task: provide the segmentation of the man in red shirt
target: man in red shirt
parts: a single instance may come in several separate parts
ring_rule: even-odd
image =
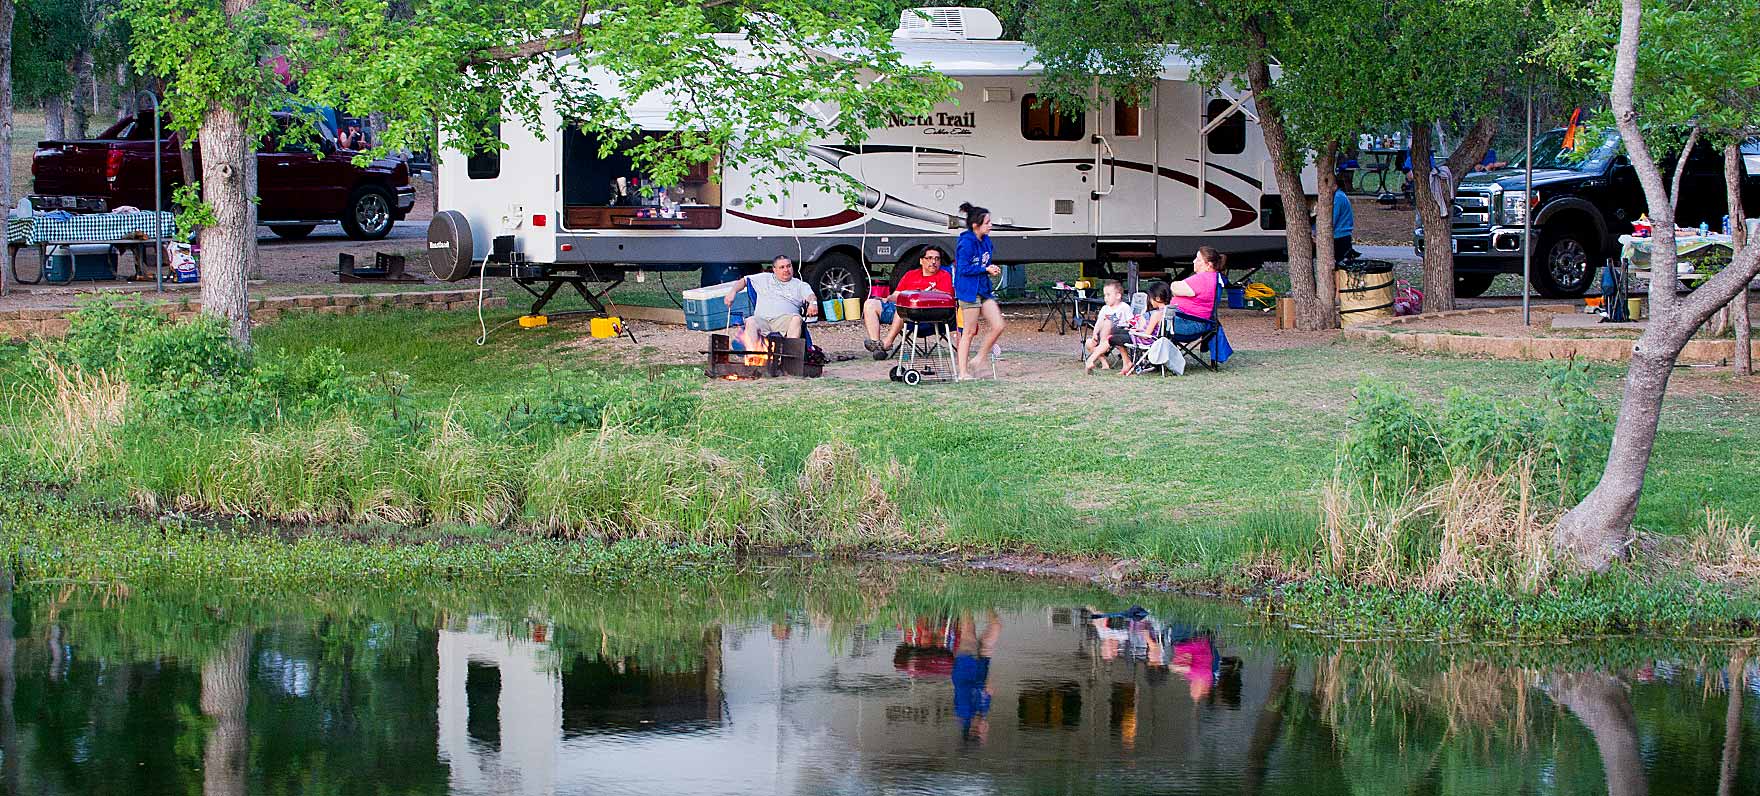
[[[863,318],[867,333],[866,348],[873,353],[876,360],[886,359],[902,330],[904,319],[897,316],[895,303],[889,298],[868,298],[863,304]],[[950,272],[942,269],[947,257],[941,250],[931,247],[923,250],[919,257],[918,267],[902,276],[897,287],[898,291],[929,290],[952,294],[952,278]],[[883,339],[880,339],[880,327],[883,323],[890,324]]]

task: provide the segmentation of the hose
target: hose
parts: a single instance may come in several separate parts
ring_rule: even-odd
[[[1276,291],[1266,284],[1261,282],[1253,282],[1245,286],[1244,291],[1244,298],[1251,300],[1268,300],[1276,297]]]

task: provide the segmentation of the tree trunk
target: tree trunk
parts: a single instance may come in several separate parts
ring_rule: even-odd
[[[257,253],[256,228],[256,206],[253,200],[255,161],[243,115],[217,101],[210,105],[199,134],[202,148],[201,181],[203,198],[211,205],[215,223],[201,230],[201,293],[204,312],[225,321],[233,338],[242,348],[251,345],[246,279]]]
[[[1624,685],[1616,678],[1603,673],[1555,675],[1548,686],[1553,700],[1570,711],[1590,731],[1596,742],[1603,764],[1609,796],[1644,796],[1647,792],[1647,784],[1637,736],[1635,715]]]
[[[1336,269],[1340,253],[1335,250],[1335,219],[1333,215],[1333,198],[1337,185],[1337,164],[1338,142],[1334,141],[1328,143],[1316,163],[1317,177],[1317,199],[1314,205],[1315,217],[1314,231],[1315,251],[1314,275],[1316,312],[1320,315],[1321,328],[1338,328],[1340,321],[1337,304]]]
[[[113,74],[105,74],[104,70],[95,69],[95,63],[92,74],[93,94],[93,117],[101,121],[101,127],[106,127],[117,118],[116,107],[117,87]]]
[[[1746,682],[1746,654],[1738,651],[1731,658],[1728,665],[1729,685],[1724,745],[1720,768],[1719,796],[1732,796],[1735,777],[1739,761],[1742,733],[1742,705]]]
[[[1314,244],[1304,221],[1309,217],[1309,206],[1301,184],[1300,166],[1293,166],[1285,121],[1272,93],[1272,78],[1269,66],[1266,36],[1256,23],[1248,23],[1246,32],[1254,46],[1246,70],[1268,155],[1274,165],[1284,214],[1291,293],[1297,307],[1297,327],[1306,330],[1320,330],[1332,325],[1318,304],[1314,264]]]
[[[0,786],[8,796],[21,793],[22,764],[15,712],[16,684],[16,642],[14,636],[16,625],[13,613],[13,596],[11,592],[10,573],[0,573]]]
[[[1749,244],[1746,231],[1745,214],[1741,191],[1743,166],[1739,143],[1731,143],[1725,147],[1724,173],[1731,230],[1734,247],[1738,252]],[[1732,369],[1736,376],[1752,376],[1751,326],[1748,307],[1749,292],[1745,287],[1738,292],[1730,305],[1730,317],[1735,329],[1735,349]]]
[[[60,95],[53,95],[46,98],[43,103],[45,118],[45,132],[44,136],[46,140],[63,140],[67,138],[66,130],[65,97]]]
[[[1411,157],[1415,207],[1424,235],[1422,273],[1425,310],[1442,311],[1455,309],[1455,284],[1453,266],[1451,218],[1438,209],[1432,186],[1432,131],[1429,122],[1415,122],[1411,124],[1412,142]]]
[[[1293,667],[1280,663],[1273,670],[1264,707],[1256,720],[1249,742],[1246,767],[1243,773],[1243,795],[1252,796],[1261,793],[1269,769],[1270,757],[1282,730],[1285,704],[1294,676]]]
[[[1662,403],[1673,364],[1690,337],[1712,314],[1745,290],[1760,270],[1760,246],[1743,246],[1725,269],[1684,298],[1679,295],[1674,211],[1658,165],[1640,131],[1632,98],[1642,0],[1622,0],[1621,28],[1611,102],[1629,158],[1645,194],[1656,245],[1651,253],[1650,322],[1635,344],[1605,472],[1592,492],[1559,520],[1554,539],[1554,547],[1582,568],[1602,572],[1629,547],[1634,535],[1632,526],[1659,422]]]
[[[117,121],[133,117],[140,112],[140,108],[138,87],[126,62],[116,65],[116,79],[119,97],[117,105]]]
[[[90,132],[90,117],[93,99],[93,57],[89,43],[83,43],[75,52],[70,68],[72,72],[74,83],[72,92],[71,115],[72,128],[76,138],[84,139],[88,137]]]
[[[248,631],[239,631],[230,642],[202,666],[200,690],[200,709],[214,723],[204,747],[203,764],[203,796],[245,796],[249,761],[247,716],[248,680],[252,638]]]
[[[16,9],[14,0],[0,0],[0,213],[13,207],[12,184],[12,154],[14,130],[13,123],[12,38]]]

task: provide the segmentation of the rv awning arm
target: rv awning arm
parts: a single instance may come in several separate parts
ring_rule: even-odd
[[[1198,183],[1196,195],[1196,215],[1203,218],[1207,213],[1207,169],[1208,135],[1221,124],[1238,112],[1256,125],[1260,120],[1246,105],[1254,94],[1251,90],[1243,92],[1237,97],[1232,97],[1224,86],[1219,84],[1214,87],[1214,92],[1234,101],[1224,111],[1213,118],[1200,129],[1200,136],[1203,140],[1198,148]]]
[[[1256,124],[1260,121],[1255,114],[1245,106],[1252,98],[1253,94],[1251,90],[1245,91],[1238,97],[1231,97],[1224,87],[1217,85],[1214,90],[1225,98],[1233,99],[1232,104],[1221,113],[1212,119],[1201,129],[1200,134],[1206,136],[1235,113],[1240,113]]]

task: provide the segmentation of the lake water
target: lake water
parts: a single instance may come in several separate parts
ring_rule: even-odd
[[[1087,588],[942,571],[779,562],[712,579],[623,585],[454,583],[413,591],[254,593],[231,586],[153,590],[39,584],[12,592],[0,617],[0,767],[5,794],[826,794],[975,793],[1112,794],[1760,794],[1760,674],[1736,649],[1716,644],[1603,641],[1593,645],[1509,647],[1346,641],[1273,630],[1233,607],[1148,594],[1122,598]]]

